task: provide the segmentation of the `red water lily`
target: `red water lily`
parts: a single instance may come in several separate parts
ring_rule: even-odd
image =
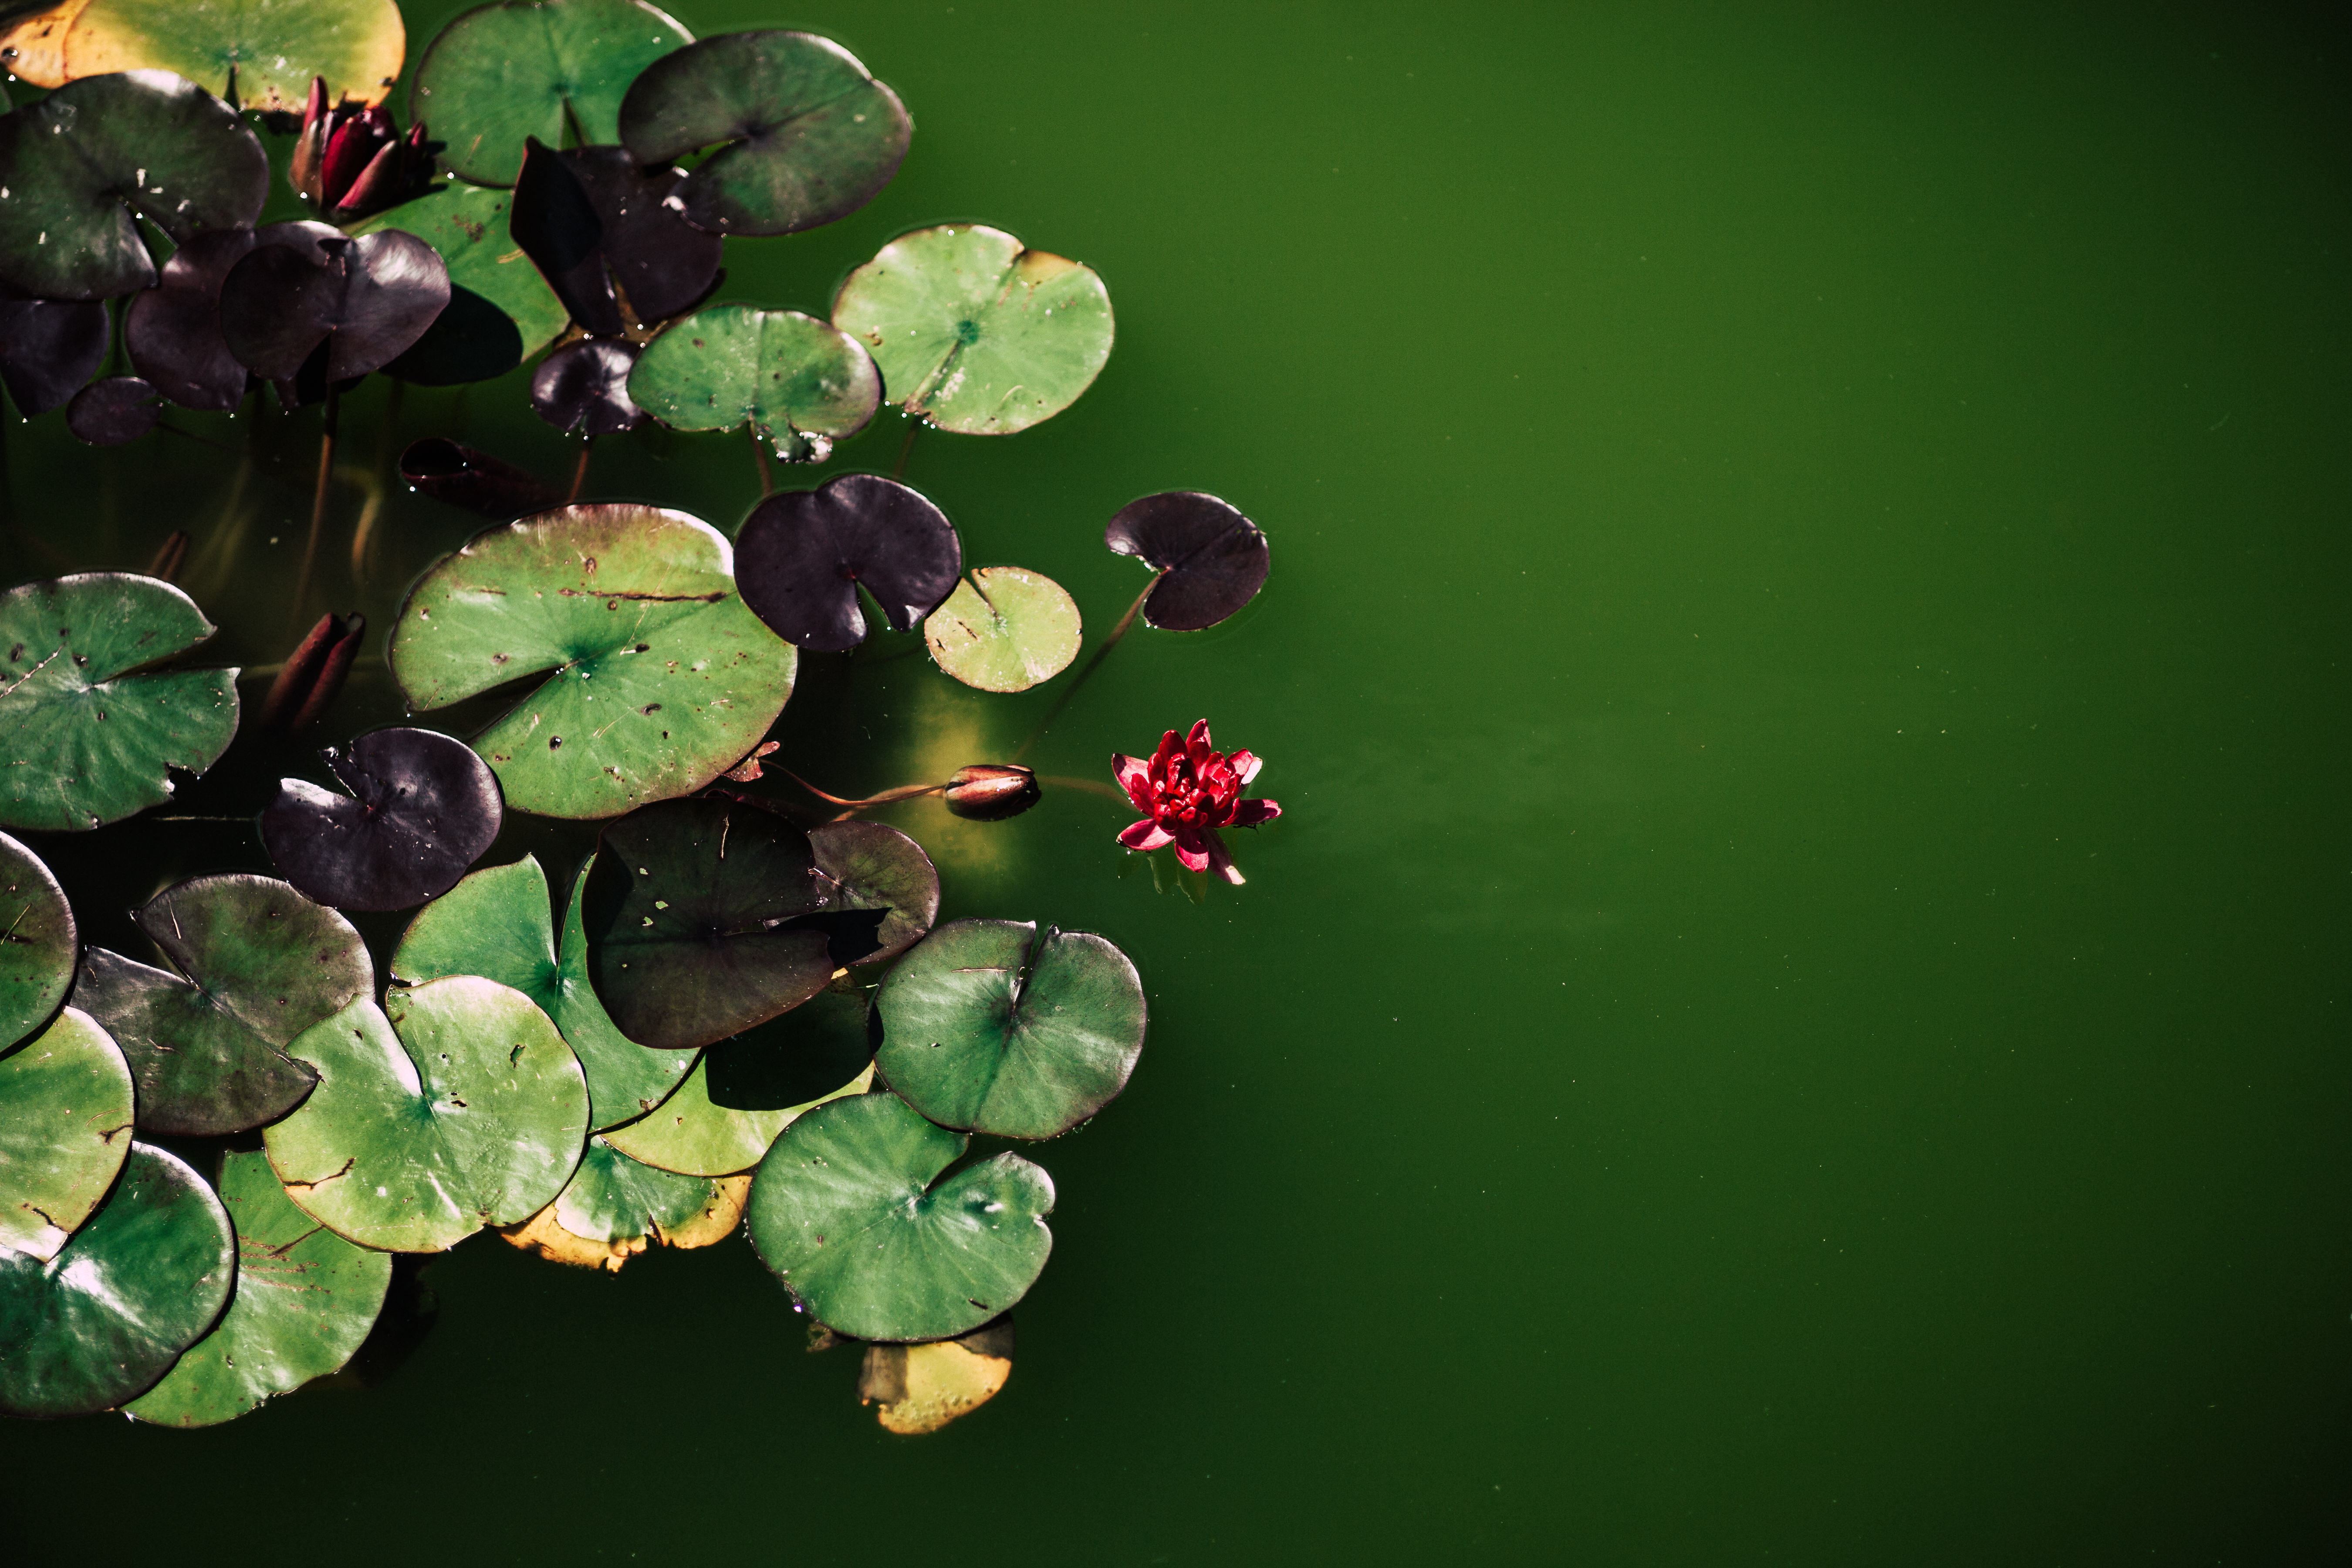
[[[1115,754],[1116,776],[1144,819],[1119,832],[1118,841],[1131,850],[1148,852],[1173,844],[1178,858],[1188,870],[1213,869],[1232,884],[1244,881],[1218,833],[1219,828],[1255,826],[1280,816],[1281,808],[1274,800],[1240,798],[1242,790],[1258,773],[1263,761],[1245,750],[1227,755],[1213,750],[1208,723],[1203,718],[1183,737],[1169,730],[1150,760]]]

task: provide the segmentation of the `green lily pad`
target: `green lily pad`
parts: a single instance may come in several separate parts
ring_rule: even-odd
[[[0,833],[0,1050],[23,1038],[54,1014],[72,984],[79,942],[76,923],[63,890],[48,868],[22,843]]]
[[[713,1178],[683,1176],[646,1165],[620,1152],[604,1137],[591,1137],[578,1170],[557,1200],[523,1225],[501,1231],[512,1244],[534,1250],[549,1260],[618,1271],[629,1258],[656,1244],[685,1249],[711,1246],[731,1235],[740,1221],[751,1181],[747,1174]]]
[[[520,174],[527,138],[533,136],[552,147],[619,142],[619,108],[633,81],[654,61],[692,41],[691,35],[667,15],[638,0],[505,0],[464,13],[444,28],[419,59],[410,98],[410,120],[427,122],[435,138],[446,144],[442,162],[452,174],[479,185],[512,186]]]
[[[426,571],[411,591],[391,636],[390,666],[413,709],[432,710],[541,670],[551,676],[471,742],[497,772],[508,807],[559,817],[600,818],[701,788],[758,745],[791,693],[798,654],[743,607],[732,579],[732,547],[714,528],[680,511],[626,504],[571,506],[489,530]]]
[[[745,303],[708,308],[672,324],[644,349],[629,376],[628,395],[638,406],[666,425],[689,431],[733,429],[747,425],[786,461],[822,462],[829,457],[833,441],[864,428],[877,409],[883,383],[864,346],[833,327],[797,311],[763,310]]]
[[[1099,277],[1083,264],[1024,247],[1013,235],[982,226],[944,226],[902,236],[850,275],[834,302],[833,323],[867,347],[879,368],[887,399],[948,431],[992,435],[1015,433],[1058,413],[1076,399],[1099,374],[1111,351],[1115,328],[1108,293]]]
[[[422,338],[385,367],[388,374],[422,384],[440,385],[483,380],[503,374],[551,342],[568,325],[569,313],[535,266],[509,235],[509,191],[453,184],[368,219],[350,231],[354,237],[396,228],[425,241],[439,254],[449,273],[452,298]]]
[[[417,914],[392,958],[392,972],[410,985],[453,975],[478,974],[519,990],[546,1012],[581,1060],[591,1100],[591,1127],[596,1130],[640,1117],[667,1097],[694,1063],[693,1051],[651,1051],[622,1037],[598,1001],[587,975],[587,942],[580,913],[589,868],[584,863],[573,882],[559,953],[551,913],[549,883],[536,858],[528,855],[514,864],[475,871]]]
[[[68,1005],[44,1032],[0,1058],[0,1258],[11,1249],[46,1261],[52,1258],[105,1196],[131,1146],[134,1093],[128,1064],[110,1038],[89,1016]]]
[[[184,1350],[209,1331],[228,1300],[236,1274],[235,1239],[228,1215],[203,1179],[175,1154],[135,1142],[107,1200],[49,1263],[27,1254],[0,1250],[0,1414],[44,1418],[89,1414],[119,1405],[154,1384]]]
[[[891,1087],[924,1115],[943,1125],[1010,1137],[1050,1139],[1092,1116],[1123,1089],[1140,1054],[1146,1027],[1146,1002],[1135,967],[1118,949],[1099,936],[1013,921],[965,920],[941,927],[908,953],[884,981],[876,1001],[883,1033],[877,1066]]]
[[[1082,619],[1075,601],[1056,582],[1026,569],[1008,566],[975,569],[924,623],[925,639],[939,668],[965,684],[986,691],[1023,691],[1061,672],[1073,661],[1083,641]]]
[[[326,78],[330,99],[374,104],[387,96],[404,62],[405,40],[402,16],[393,0],[85,0],[63,33],[59,66],[41,86],[121,71],[173,71],[250,111],[302,113],[313,75]]]
[[[651,1114],[604,1134],[614,1148],[643,1163],[686,1175],[719,1176],[750,1170],[758,1163],[785,1126],[820,1103],[867,1091],[873,1073],[864,1001],[829,991],[791,1013],[708,1049],[673,1095]]]
[[[805,32],[771,30],[737,33],[704,39],[650,65],[631,87],[619,112],[619,136],[639,164],[661,164],[716,145],[669,199],[689,222],[714,234],[781,235],[815,226],[854,212],[889,182],[905,156],[913,125],[900,100],[839,44]]]
[[[967,1149],[969,1139],[929,1122],[895,1094],[866,1094],[826,1104],[798,1120],[777,1142],[756,1172],[748,1215],[750,1235],[760,1256],[816,1319],[839,1332],[871,1341],[948,1339],[967,1332],[1018,1302],[1042,1271],[1053,1242],[1045,1219],[1055,1205],[1054,1186],[1045,1171],[1016,1154],[1003,1152],[941,1182],[939,1176]]]
[[[69,82],[37,103],[0,118],[0,279],[41,299],[94,300],[153,285],[158,270],[138,230],[139,218],[153,223],[178,244],[203,231],[251,226],[268,194],[268,165],[258,142],[235,111],[191,82],[164,73],[142,71]]]
[[[292,1204],[262,1152],[227,1152],[223,1160],[218,1191],[236,1232],[236,1284],[229,1309],[211,1332],[188,1349],[157,1385],[124,1407],[129,1415],[154,1424],[190,1427],[218,1424],[247,1413],[273,1396],[343,1368],[366,1339],[385,1300],[394,1262],[392,1254],[354,1247]]]
[[[171,798],[170,768],[201,774],[220,756],[236,734],[238,714],[235,668],[141,672],[209,638],[215,629],[180,589],[155,579],[122,573],[92,573],[25,584],[0,595],[0,825],[21,828],[79,831],[121,819]]]
[[[588,1097],[579,1062],[546,1015],[524,994],[485,978],[467,976],[437,980],[389,995],[382,1009],[364,996],[297,1039],[289,1052],[319,1071],[320,1086],[299,1110],[264,1132],[269,1160],[296,1205],[350,1241],[387,1250],[432,1251],[449,1247],[481,1226],[514,1224],[530,1216],[560,1193],[577,1163],[587,1131]]]
[[[360,935],[341,914],[308,900],[286,882],[245,873],[195,878],[163,891],[133,913],[135,921],[187,979],[95,947],[85,953],[73,1000],[112,1036],[131,1065],[137,1089],[141,1129],[178,1134],[214,1135],[255,1128],[289,1111],[310,1092],[316,1077],[283,1053],[299,1035],[373,989],[373,967]]]

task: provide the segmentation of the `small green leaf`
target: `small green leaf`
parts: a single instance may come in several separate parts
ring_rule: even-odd
[[[399,229],[426,242],[440,255],[449,273],[452,298],[422,338],[385,367],[388,374],[419,384],[439,385],[489,379],[512,368],[552,342],[568,326],[568,312],[538,269],[511,239],[508,227],[512,192],[454,184],[370,218],[349,232],[355,237],[388,229]]]
[[[73,17],[62,41],[62,68],[69,79],[134,70],[174,71],[249,111],[302,114],[313,76],[325,77],[330,99],[374,104],[386,98],[404,64],[406,36],[395,0],[89,0]]]
[[[449,1247],[481,1226],[514,1224],[534,1214],[561,1192],[577,1163],[587,1131],[588,1097],[580,1064],[545,1014],[521,994],[488,979],[470,976],[438,980],[389,995],[383,1009],[364,996],[296,1039],[289,1052],[319,1071],[320,1086],[301,1107],[264,1132],[269,1160],[296,1205],[362,1247],[428,1252]]]
[[[53,1258],[106,1194],[131,1146],[134,1093],[128,1064],[111,1039],[87,1014],[68,1006],[37,1036],[0,1058],[0,1258],[11,1249],[45,1261]]]
[[[24,1037],[53,1016],[72,984],[79,945],[76,923],[61,887],[45,864],[26,847],[5,834],[0,834],[0,1051]]]
[[[939,668],[966,684],[989,692],[1020,692],[1067,668],[1081,647],[1083,630],[1079,609],[1067,593],[1049,578],[1021,567],[977,568],[924,623],[925,639]]]
[[[1054,1184],[1041,1167],[1007,1152],[939,1182],[970,1141],[929,1122],[896,1095],[868,1093],[820,1106],[786,1129],[755,1174],[748,1215],[750,1234],[760,1257],[818,1320],[841,1333],[869,1340],[905,1341],[947,1338],[965,1333],[1013,1305],[1026,1293],[1045,1264],[1053,1238],[1044,1221],[1055,1204]]]
[[[867,347],[879,368],[887,399],[950,432],[993,435],[1018,432],[1065,409],[1089,386],[1109,356],[1115,329],[1107,289],[1090,268],[1057,256],[1024,248],[1014,236],[988,226],[945,226],[902,236],[850,275],[834,303],[833,323]]]
[[[171,798],[170,769],[203,773],[219,757],[236,734],[238,712],[235,668],[138,672],[210,638],[215,629],[180,589],[155,579],[122,573],[92,573],[25,584],[0,595],[0,826],[32,829],[82,830],[121,819]]]
[[[246,1414],[269,1398],[340,1370],[364,1342],[384,1302],[393,1270],[393,1255],[353,1246],[292,1205],[263,1152],[231,1152],[224,1156],[218,1191],[235,1226],[237,1283],[228,1310],[210,1333],[188,1349],[157,1385],[125,1407],[129,1414],[150,1423],[187,1427],[215,1425]]]
[[[883,383],[864,346],[833,327],[799,312],[730,303],[704,310],[671,324],[642,352],[629,377],[628,395],[641,408],[672,427],[690,431],[731,429],[747,425],[788,461],[822,462],[829,457],[833,441],[865,428],[878,406]]]
[[[671,1098],[646,1116],[604,1135],[616,1149],[646,1164],[683,1174],[718,1176],[751,1170],[792,1121],[827,1100],[866,1092],[873,1077],[864,1002],[857,997],[829,992],[781,1017],[709,1048]]]
[[[708,1178],[682,1176],[644,1164],[620,1152],[604,1137],[591,1137],[578,1170],[557,1200],[522,1226],[506,1227],[502,1233],[514,1245],[535,1250],[549,1260],[618,1271],[628,1258],[655,1244],[683,1248],[706,1247],[728,1237],[740,1223],[751,1184],[749,1175]]]
[[[44,1418],[89,1414],[116,1406],[156,1384],[181,1352],[212,1327],[227,1301],[236,1275],[236,1246],[229,1218],[209,1186],[178,1156],[145,1144],[132,1143],[119,1180],[102,1205],[48,1264],[29,1254],[0,1249],[0,1414]]]

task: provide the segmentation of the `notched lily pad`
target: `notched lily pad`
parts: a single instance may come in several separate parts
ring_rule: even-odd
[[[616,337],[639,325],[658,322],[691,309],[710,292],[719,279],[721,239],[688,225],[666,200],[686,175],[673,167],[643,168],[621,147],[584,147],[558,152],[533,138],[514,192],[513,242],[526,253],[583,330],[593,336]]]
[[[18,297],[0,290],[0,381],[20,413],[30,418],[68,402],[99,368],[109,346],[110,326],[105,305],[93,301],[65,301]]]
[[[1023,567],[976,568],[925,622],[926,643],[941,670],[979,689],[1000,692],[1023,691],[1063,671],[1076,658],[1083,639],[1083,623],[1076,602],[1054,580]]]
[[[524,1224],[501,1230],[507,1240],[551,1261],[618,1271],[629,1258],[655,1244],[682,1248],[708,1247],[730,1237],[740,1223],[751,1183],[748,1174],[712,1178],[682,1176],[633,1161],[602,1137],[591,1137],[578,1170],[557,1200]]]
[[[702,787],[759,744],[791,693],[798,655],[743,607],[735,589],[732,546],[712,527],[682,512],[627,504],[571,506],[487,531],[426,571],[404,602],[388,649],[393,673],[413,708],[432,710],[541,670],[551,677],[473,742],[495,770],[512,807],[548,816],[596,819]]]
[[[371,104],[383,100],[403,68],[405,44],[404,24],[395,0],[264,0],[226,4],[198,0],[71,0],[17,24],[0,44],[24,52],[11,68],[45,88],[107,73],[144,70],[176,72],[250,112],[299,114],[313,76],[324,76],[334,96]]]
[[[382,368],[415,345],[451,300],[451,277],[440,256],[426,241],[396,227],[350,238],[320,239],[314,250],[289,245],[261,245],[231,267],[222,284],[218,315],[225,341],[235,356],[255,374],[275,381],[292,381],[323,344],[325,380],[338,383]]]
[[[62,888],[46,865],[26,847],[6,834],[0,834],[0,1051],[22,1039],[48,1020],[63,1002],[72,984],[79,946],[77,925]]]
[[[1079,262],[1024,247],[1015,236],[979,226],[945,226],[902,236],[850,275],[833,305],[833,323],[867,347],[879,368],[887,399],[946,430],[993,435],[1015,433],[1062,411],[1086,391],[1107,362],[1115,334],[1108,296],[1098,276]]]
[[[264,1131],[269,1161],[297,1206],[361,1246],[404,1252],[446,1249],[483,1226],[520,1224],[553,1199],[570,1179],[587,1133],[588,1097],[581,1065],[546,1015],[522,994],[487,979],[466,975],[392,993],[382,1008],[364,996],[298,1038],[289,1052],[317,1070],[320,1084],[299,1110]]]
[[[215,1425],[246,1414],[269,1398],[341,1370],[365,1342],[383,1305],[394,1266],[393,1254],[359,1247],[326,1228],[290,1202],[263,1152],[229,1152],[222,1159],[219,1195],[235,1226],[237,1278],[230,1307],[215,1328],[183,1354],[157,1386],[125,1406],[129,1415],[151,1423],[186,1427]]]
[[[236,736],[238,710],[235,668],[157,670],[151,668],[208,639],[215,629],[180,589],[153,578],[121,573],[89,573],[21,585],[0,595],[0,826],[43,830],[84,830],[122,819],[172,797],[171,769],[202,774]]]
[[[131,1145],[133,1090],[129,1067],[107,1033],[84,1013],[68,1006],[42,1032],[0,1058],[0,1260],[14,1251],[45,1261],[53,1258],[109,1191]]]
[[[507,191],[452,184],[373,216],[352,230],[355,237],[395,229],[425,241],[443,259],[450,284],[448,302],[417,341],[383,366],[387,373],[419,384],[441,385],[484,380],[506,373],[551,342],[566,326],[565,307],[509,235],[509,209],[516,198]]]
[[[773,235],[800,231],[845,216],[865,204],[894,176],[907,151],[913,124],[898,97],[840,45],[811,33],[768,29],[706,38],[649,65],[631,86],[619,115],[620,139],[638,163],[660,163],[714,146],[669,200],[689,222],[714,234]]]
[[[107,1200],[48,1264],[27,1253],[0,1249],[0,1414],[44,1418],[84,1415],[115,1407],[154,1384],[178,1356],[212,1327],[228,1300],[236,1270],[234,1234],[227,1215],[210,1188],[183,1160],[162,1149],[134,1142]]]
[[[814,490],[778,492],[755,506],[738,536],[739,574],[747,605],[781,636],[804,648],[835,651],[856,647],[870,631],[856,595],[861,584],[874,596],[891,629],[906,631],[940,605],[955,586],[963,559],[959,536],[942,511],[920,493],[897,481],[870,474],[845,474]]]
[[[1254,598],[1267,578],[1270,563],[1268,541],[1256,524],[1219,497],[1177,490],[1142,498],[1118,511],[1106,530],[1106,544],[1115,552],[1138,557],[1161,574],[1143,604],[1144,619],[1156,628],[1181,631],[1204,629],[1234,615]]]
[[[628,394],[638,405],[667,426],[688,431],[733,429],[746,425],[788,462],[822,462],[830,456],[833,442],[865,428],[878,406],[882,383],[866,349],[834,327],[797,311],[764,310],[743,303],[708,308],[672,324],[645,348],[630,375]]]
[[[139,1124],[143,1130],[185,1135],[215,1135],[247,1130],[286,1113],[310,1091],[315,1076],[283,1053],[297,1036],[373,989],[373,967],[359,934],[342,916],[305,898],[285,881],[247,874],[221,874],[190,879],[159,894],[133,913],[135,921],[178,971],[176,975],[96,947],[85,953],[73,1000],[110,1032],[127,1058],[138,1086]]]
[[[282,779],[278,797],[260,817],[261,837],[274,861],[297,889],[314,901],[339,909],[388,910],[414,907],[451,889],[496,838],[504,817],[498,782],[488,767],[463,742],[430,731],[394,727],[362,735],[343,748],[321,752],[326,765],[352,794],[345,795],[299,779]]]
[[[985,1404],[1002,1389],[1012,1372],[1014,1345],[1013,1324],[1010,1314],[958,1339],[919,1344],[867,1345],[858,1384],[860,1404],[879,1403],[878,1420],[883,1428],[903,1436],[932,1433]]]
[[[841,1333],[876,1341],[940,1340],[968,1332],[1017,1303],[1042,1271],[1053,1241],[1045,1222],[1055,1201],[1052,1181],[1036,1164],[1007,1152],[940,1180],[970,1140],[929,1122],[895,1094],[866,1094],[828,1103],[798,1119],[778,1140],[754,1176],[748,1230],[761,1259],[819,1321]]]
[[[557,428],[593,436],[617,434],[637,427],[647,417],[628,395],[628,382],[638,355],[637,345],[623,342],[590,339],[570,343],[546,357],[534,374],[531,387],[531,405],[541,417]]]

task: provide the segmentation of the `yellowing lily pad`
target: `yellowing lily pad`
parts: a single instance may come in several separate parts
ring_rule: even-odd
[[[714,1178],[683,1176],[644,1164],[620,1152],[604,1137],[592,1137],[578,1170],[557,1200],[523,1225],[502,1229],[507,1239],[551,1261],[618,1271],[629,1258],[655,1244],[682,1248],[706,1247],[728,1237],[739,1226],[751,1181],[748,1174]]]

